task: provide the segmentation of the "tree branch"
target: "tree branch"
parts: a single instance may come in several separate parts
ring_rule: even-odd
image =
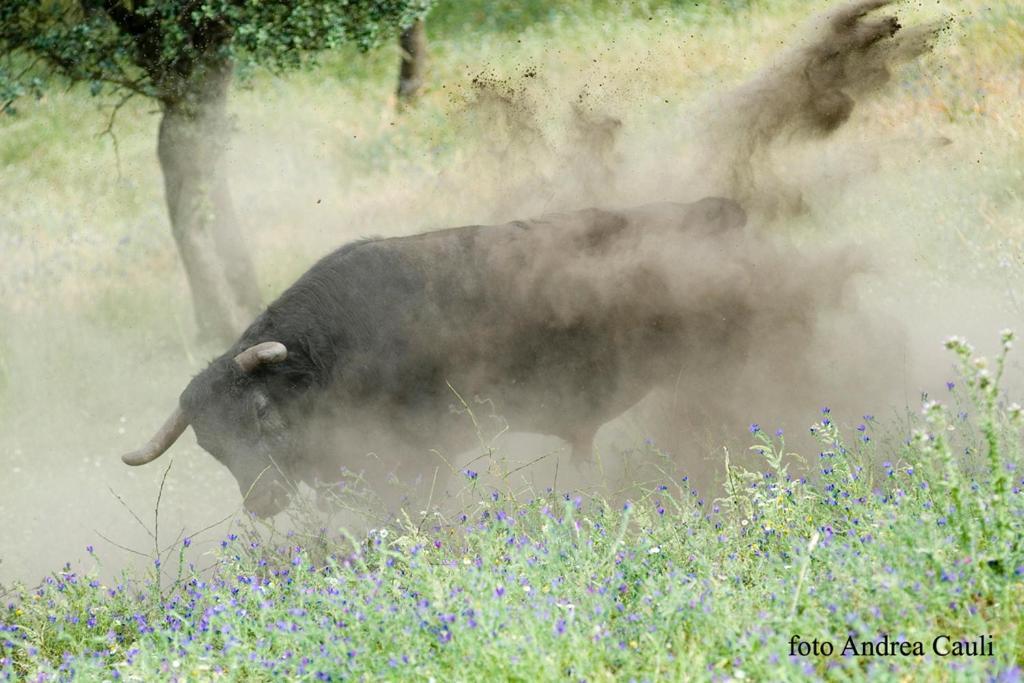
[[[145,34],[153,29],[155,25],[151,19],[141,16],[126,7],[117,0],[81,0],[82,9],[87,12],[101,9],[121,31],[128,35],[136,38]]]
[[[115,160],[117,168],[118,179],[122,179],[122,172],[118,140],[113,130],[114,123],[118,112],[129,100],[138,93],[130,90],[113,106],[106,128],[100,134],[100,136],[109,135],[112,141],[115,154]]]

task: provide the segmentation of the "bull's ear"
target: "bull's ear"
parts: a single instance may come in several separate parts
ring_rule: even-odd
[[[235,356],[234,361],[244,373],[250,373],[261,365],[278,363],[284,361],[287,357],[287,348],[281,342],[270,341],[257,344],[248,348]]]

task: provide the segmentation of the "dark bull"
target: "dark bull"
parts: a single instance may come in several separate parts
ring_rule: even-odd
[[[393,465],[407,475],[433,468],[428,449],[459,452],[476,444],[476,434],[466,416],[453,409],[457,396],[489,398],[513,430],[556,435],[572,444],[575,457],[589,459],[594,431],[639,401],[659,383],[722,370],[768,324],[776,335],[793,333],[795,345],[808,331],[814,306],[805,287],[770,272],[776,251],[745,229],[745,214],[734,201],[712,197],[692,204],[659,204],[622,211],[589,210],[494,226],[472,226],[401,238],[360,241],[337,250],[317,263],[259,316],[232,347],[189,383],[169,420],[144,448],[123,457],[129,465],[143,465],[162,455],[191,424],[200,445],[228,468],[237,480],[249,511],[271,516],[287,505],[287,481],[328,481],[375,447],[370,435],[386,437]],[[752,299],[752,277],[772,276],[773,298]],[[323,436],[327,428],[342,435],[325,447]]]

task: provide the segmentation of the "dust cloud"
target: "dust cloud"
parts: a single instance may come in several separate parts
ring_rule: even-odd
[[[879,0],[846,3],[813,20],[796,36],[776,25],[786,49],[745,80],[716,79],[702,84],[703,99],[667,102],[657,77],[558,74],[558,54],[505,76],[492,68],[451,86],[445,126],[453,136],[357,177],[335,159],[392,122],[390,112],[349,124],[315,107],[245,96],[232,153],[231,182],[269,300],[323,252],[357,236],[410,234],[456,225],[502,222],[596,206],[614,208],[723,196],[737,200],[748,215],[741,242],[723,247],[698,233],[673,245],[652,237],[596,263],[564,264],[540,248],[518,281],[523,287],[557,273],[558,286],[545,285],[543,304],[570,313],[584,302],[597,309],[628,294],[647,306],[684,303],[688,310],[713,312],[724,303],[748,311],[743,331],[721,330],[723,340],[685,348],[680,370],[627,414],[602,428],[597,438],[598,465],[586,470],[568,464],[566,444],[555,438],[521,434],[490,409],[487,395],[469,399],[479,425],[479,448],[445,455],[452,469],[447,496],[468,503],[491,485],[525,495],[580,485],[614,497],[647,477],[638,454],[654,444],[672,472],[686,472],[708,490],[721,474],[723,445],[739,457],[749,442],[748,424],[784,429],[794,450],[814,455],[806,428],[823,406],[853,425],[866,413],[897,422],[923,391],[938,392],[952,369],[938,342],[954,332],[991,340],[1020,314],[995,303],[1003,294],[988,282],[951,291],[934,283],[935,257],[919,256],[933,214],[921,208],[933,195],[898,186],[932,178],[965,152],[944,129],[893,133],[893,123],[878,124],[901,71],[926,72],[930,49],[948,24],[941,20],[901,27]],[[90,563],[83,546],[92,542],[103,556],[102,573],[112,577],[125,567],[150,565],[152,548],[177,549],[185,536],[197,538],[185,556],[203,567],[220,537],[243,523],[233,478],[186,435],[162,464],[129,471],[116,457],[149,437],[193,374],[222,349],[194,348],[170,242],[146,244],[139,268],[111,276],[131,279],[147,268],[171,276],[137,305],[169,310],[148,332],[141,321],[114,335],[88,316],[49,317],[45,309],[2,304],[8,399],[0,445],[8,487],[0,502],[0,581],[32,581],[66,561]],[[646,262],[659,273],[659,291],[621,291],[610,274]],[[479,470],[482,478],[467,492],[461,469]],[[329,523],[354,523],[360,516],[340,516]],[[152,508],[162,488],[160,517]],[[153,539],[156,520],[165,528]]]
[[[543,289],[531,288],[529,298],[563,312],[567,320],[584,309],[626,308],[687,311],[709,328],[706,338],[681,350],[681,369],[626,418],[602,430],[603,443],[635,444],[640,433],[656,443],[707,490],[720,478],[722,446],[744,453],[745,424],[759,420],[790,433],[790,443],[806,452],[815,450],[806,428],[822,407],[852,416],[912,408],[924,383],[949,373],[948,362],[932,355],[908,357],[911,323],[905,301],[895,310],[865,301],[864,292],[888,286],[895,263],[829,225],[814,205],[855,190],[860,176],[872,174],[885,157],[935,148],[934,139],[904,141],[900,148],[881,149],[882,141],[837,153],[829,147],[860,106],[884,97],[894,71],[926,54],[950,23],[943,18],[904,28],[894,16],[876,12],[890,2],[847,2],[810,21],[791,46],[741,84],[712,93],[685,111],[671,129],[660,128],[641,144],[648,156],[621,139],[623,119],[591,100],[585,88],[570,102],[554,132],[545,128],[544,119],[552,117],[551,89],[534,67],[502,79],[486,72],[475,77],[464,106],[466,119],[490,132],[474,159],[474,176],[503,189],[492,209],[495,218],[514,217],[524,205],[537,212],[586,206],[621,207],[642,201],[694,201],[711,195],[736,199],[749,216],[741,241],[723,247],[717,236],[695,230],[674,241],[655,225],[672,218],[653,204],[641,243],[617,248],[605,259],[566,259],[564,246],[537,244],[528,269],[518,274],[520,286],[543,280]],[[623,286],[640,263],[654,275],[650,288]],[[827,234],[809,244],[793,236],[794,225]],[[543,218],[553,224],[570,224],[581,216],[553,213]],[[733,319],[735,328],[714,333],[714,319]],[[570,486],[588,473],[562,473],[562,481]],[[627,488],[620,469],[619,478],[605,476],[615,490]],[[871,135],[871,121],[861,122],[860,135]],[[942,333],[923,343],[937,346]]]

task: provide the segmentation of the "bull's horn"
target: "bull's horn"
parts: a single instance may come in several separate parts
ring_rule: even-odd
[[[181,435],[188,425],[188,419],[180,408],[176,408],[165,423],[146,445],[137,450],[122,456],[123,462],[128,465],[135,466],[147,464],[162,455]]]
[[[235,356],[234,360],[244,373],[250,373],[262,364],[279,363],[287,358],[287,348],[281,342],[269,341],[252,346]]]

